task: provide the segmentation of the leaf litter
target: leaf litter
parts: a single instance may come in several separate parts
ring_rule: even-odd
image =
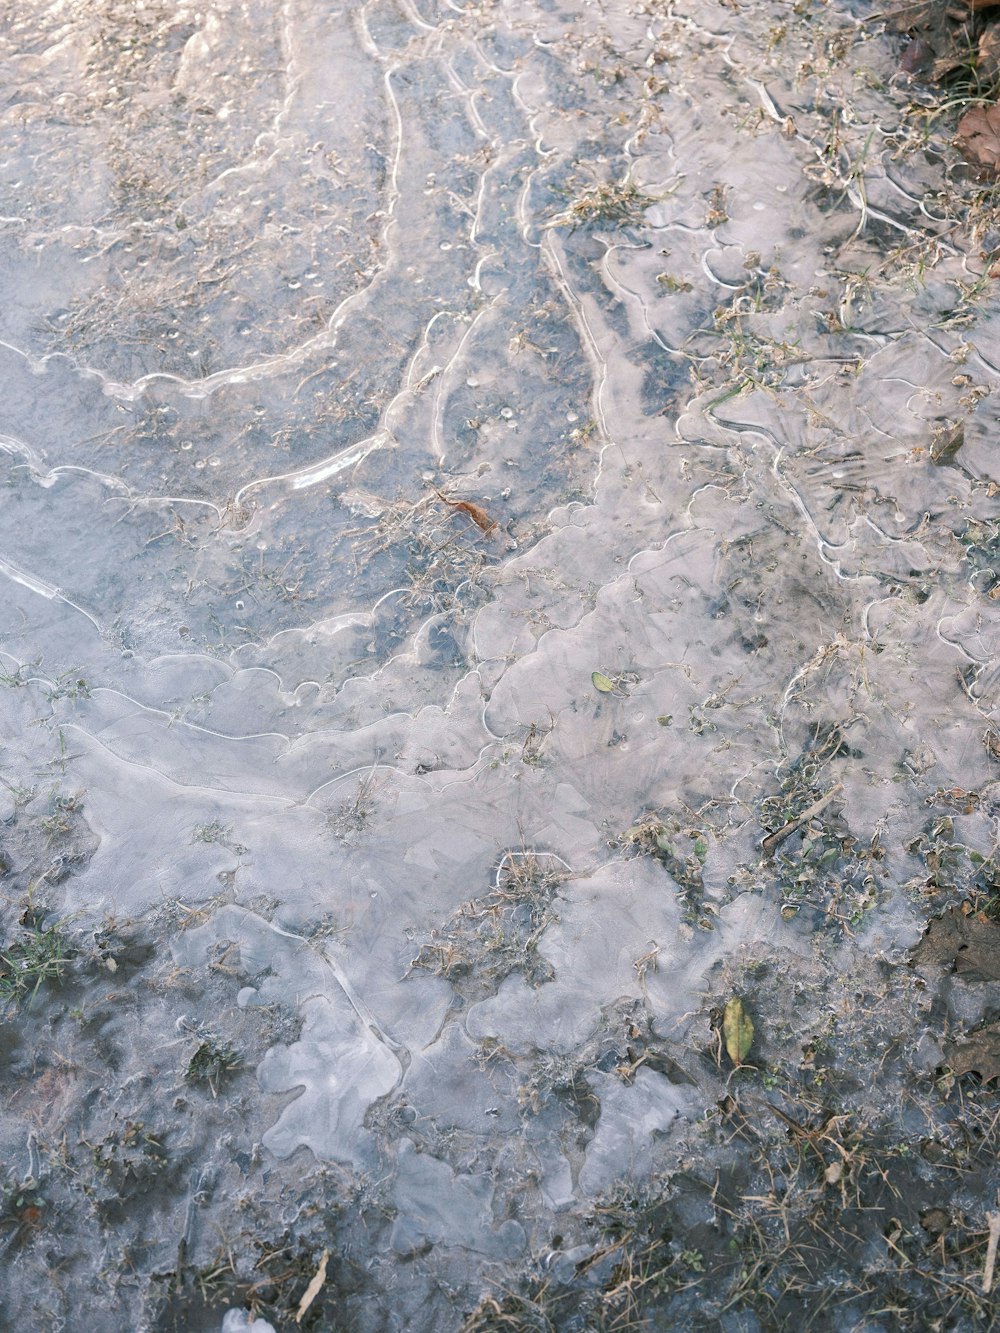
[[[960,907],[951,907],[940,917],[931,920],[923,937],[911,953],[911,964],[926,977],[953,976],[979,993],[987,1011],[994,999],[996,982],[1000,982],[1000,923],[982,911],[973,911],[966,902]],[[1000,1021],[994,1020],[979,1024],[943,1044],[944,1062],[954,1075],[976,1074],[985,1083],[1000,1079]]]
[[[966,159],[986,180],[1000,175],[1000,106],[995,100],[1000,79],[1000,11],[992,0],[918,0],[893,11],[888,17],[889,27],[910,37],[900,56],[900,70],[913,78],[945,85],[951,93],[965,92],[970,103],[958,119],[954,143]]]
[[[968,981],[1000,982],[1000,923],[985,914],[952,906],[941,917],[931,920],[923,937],[912,953],[911,960],[919,969],[937,968],[957,975]]]

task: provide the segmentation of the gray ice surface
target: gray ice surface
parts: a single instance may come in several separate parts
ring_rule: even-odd
[[[996,298],[955,316],[982,263],[955,245],[892,153],[892,43],[844,9],[823,17],[851,44],[849,61],[814,52],[808,23],[783,4],[465,4],[372,0],[337,10],[303,0],[177,0],[140,7],[24,0],[0,24],[6,98],[0,166],[0,665],[1,823],[23,806],[23,790],[79,792],[95,849],[60,885],[57,909],[79,921],[136,917],[175,902],[205,910],[172,943],[177,966],[199,968],[234,944],[233,1005],[289,1007],[302,1027],[260,1062],[256,1137],[275,1170],[299,1152],[384,1182],[397,1257],[452,1251],[464,1265],[514,1263],[562,1211],[651,1173],[715,1095],[642,1066],[625,1079],[602,1045],[618,1006],[636,1004],[663,1042],[707,1052],[719,973],[766,948],[806,957],[818,913],[782,918],[782,888],[760,864],[761,805],[822,735],[839,738],[817,780],[859,842],[889,824],[885,869],[853,923],[866,948],[892,950],[915,936],[899,886],[912,871],[904,850],[936,789],[982,786],[995,770],[980,738],[996,712],[998,625],[989,558],[970,565],[970,531],[997,532]],[[670,822],[677,855],[665,864],[627,836],[651,810]],[[865,275],[907,239],[932,258],[928,271],[888,266],[876,288]],[[966,444],[951,464],[932,461],[935,431],[963,420]],[[550,1091],[590,1061],[589,1114]],[[622,216],[585,208],[599,184],[627,199]],[[855,108],[829,144],[826,102]],[[485,509],[491,533],[437,494]],[[779,19],[791,28],[784,49],[764,40]]]

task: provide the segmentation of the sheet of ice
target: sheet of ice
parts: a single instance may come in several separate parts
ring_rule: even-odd
[[[0,583],[0,822],[15,827],[72,798],[90,841],[43,878],[47,908],[81,925],[174,911],[174,962],[194,975],[226,951],[232,1009],[293,1009],[302,1029],[263,1056],[250,1120],[274,1178],[289,1182],[307,1152],[364,1188],[384,1188],[396,1261],[435,1263],[468,1303],[487,1269],[543,1249],[560,1213],[650,1174],[717,1091],[711,1070],[684,1084],[630,1061],[614,1015],[633,1004],[663,1062],[703,1059],[719,994],[759,948],[808,955],[814,933],[850,926],[863,947],[894,948],[913,931],[904,888],[934,793],[983,788],[970,839],[991,846],[996,758],[982,739],[997,723],[997,318],[992,289],[967,297],[979,269],[923,204],[925,159],[894,151],[891,39],[828,5],[849,59],[816,48],[818,23],[780,3],[556,6],[521,0],[483,6],[374,0],[336,11],[301,0],[188,0],[136,7],[27,0],[0,27],[6,98],[0,182]],[[867,882],[846,854],[806,892],[760,855],[761,833],[830,790],[842,845],[884,849]],[[829,142],[829,102],[856,108]]]
[[[492,1215],[493,1183],[489,1175],[458,1174],[431,1155],[418,1152],[410,1139],[400,1140],[394,1198],[399,1214],[392,1230],[391,1244],[402,1257],[411,1256],[425,1246],[442,1242],[461,1245],[495,1259],[513,1259],[522,1251],[525,1241],[523,1229],[516,1221],[509,1219],[496,1226]]]

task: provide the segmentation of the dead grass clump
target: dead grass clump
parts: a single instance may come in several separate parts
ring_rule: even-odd
[[[641,221],[644,211],[655,201],[646,195],[631,181],[627,179],[621,182],[601,182],[583,190],[571,201],[567,208],[552,218],[548,225],[552,227],[576,227],[609,224],[620,226]]]
[[[520,972],[529,986],[539,986],[553,978],[552,966],[536,948],[547,927],[557,919],[551,905],[558,889],[568,874],[560,859],[523,848],[504,852],[497,867],[495,887],[489,893],[464,903],[442,928],[433,932],[414,958],[410,968],[425,970],[459,985],[467,999],[495,993],[501,982],[513,972]]]

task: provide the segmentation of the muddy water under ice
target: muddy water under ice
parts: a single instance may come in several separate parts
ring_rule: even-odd
[[[790,19],[787,5],[503,5],[226,3],[125,6],[20,4],[0,28],[5,80],[2,187],[1,665],[20,687],[0,692],[5,776],[12,789],[79,791],[97,850],[62,886],[61,912],[134,917],[166,901],[215,901],[205,923],[176,937],[177,963],[201,966],[219,941],[237,941],[243,964],[233,1003],[297,1005],[304,1030],[262,1062],[259,1137],[276,1160],[302,1149],[389,1181],[397,1253],[452,1249],[466,1266],[517,1259],[551,1228],[551,1215],[654,1167],[679,1119],[696,1120],[707,1097],[646,1068],[630,1082],[593,1070],[600,1119],[570,1144],[567,1107],[525,1101],[533,1070],[593,1044],[616,1001],[639,1000],[663,1040],[708,1044],[705,996],[720,965],[778,945],[806,955],[816,913],[783,920],[771,871],[759,865],[760,805],[820,735],[841,734],[818,785],[842,784],[842,820],[861,841],[881,829],[886,858],[860,924],[866,950],[893,950],[914,936],[906,846],[936,789],[990,781],[983,731],[995,709],[997,625],[988,579],[960,539],[972,521],[996,518],[996,310],[963,315],[960,290],[978,277],[934,205],[944,172],[934,155],[898,157],[891,41],[824,7]],[[515,970],[463,991],[435,951],[460,909],[530,857],[562,878],[537,943],[544,985]],[[703,888],[693,906],[661,866],[614,841],[651,808],[704,835]],[[585,216],[588,192],[601,182],[636,186],[626,219]],[[963,419],[966,444],[944,467],[930,461],[935,431]],[[488,536],[431,489],[480,504],[500,527]],[[881,263],[905,245],[931,259],[925,270]],[[991,822],[981,810],[965,833],[989,852]],[[447,1159],[453,1130],[472,1146],[460,1165]],[[594,690],[595,669],[621,682],[612,694]],[[474,1058],[498,1042],[508,1063]]]

